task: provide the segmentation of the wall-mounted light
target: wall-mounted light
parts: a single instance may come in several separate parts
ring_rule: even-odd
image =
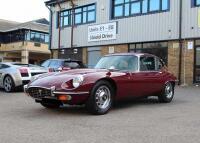
[[[64,48],[63,50],[62,48],[60,51],[60,54],[64,54],[65,52]]]
[[[78,53],[78,49],[73,49],[73,53],[76,54]]]

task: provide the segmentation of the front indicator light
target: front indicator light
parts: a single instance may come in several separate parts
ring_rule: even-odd
[[[63,101],[67,101],[71,100],[71,96],[67,95],[59,95],[58,98],[58,100]]]

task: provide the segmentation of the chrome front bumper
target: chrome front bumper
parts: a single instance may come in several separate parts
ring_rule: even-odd
[[[46,89],[51,91],[51,97],[54,97],[58,95],[85,95],[90,93],[88,92],[64,92],[56,91],[56,90],[55,86],[51,87],[52,88],[48,88],[37,86],[32,86],[24,85],[24,92],[28,95],[29,95],[28,90],[30,88],[37,88]]]

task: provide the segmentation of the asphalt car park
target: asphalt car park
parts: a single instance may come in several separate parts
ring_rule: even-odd
[[[95,116],[91,115],[82,107],[67,107],[53,110],[47,109],[37,104],[35,104],[31,98],[25,96],[23,92],[11,93],[6,93],[0,90],[0,143],[9,143],[13,142],[18,143],[46,143],[44,142],[53,143],[102,143],[106,142],[113,143],[130,143],[169,143],[195,143],[200,142],[199,133],[200,135],[200,113],[199,115],[200,107],[200,87],[177,87],[175,90],[175,96],[174,101],[168,104],[158,103],[156,98],[145,99],[118,103],[110,113],[102,116]]]

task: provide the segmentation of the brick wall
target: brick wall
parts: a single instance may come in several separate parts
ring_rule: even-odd
[[[57,59],[58,57],[58,50],[52,50],[52,58]]]
[[[179,71],[179,55],[180,51],[179,46],[179,42],[177,41],[172,41],[168,43],[168,68],[171,73],[173,73],[178,79]]]
[[[182,84],[186,84],[189,85],[193,84],[194,68],[194,42],[192,41],[183,41],[182,59],[182,65],[181,74],[181,78]],[[193,47],[192,49],[188,49],[188,42],[193,42]]]
[[[82,51],[83,57],[82,55],[82,60],[84,64],[87,64],[88,62],[87,52],[87,48],[83,48]]]
[[[109,47],[114,47],[114,53],[127,53],[128,51],[128,45],[114,45],[110,46],[105,46],[101,48],[101,55],[103,56],[109,54]]]
[[[194,70],[194,47],[192,49],[188,49],[188,42],[192,42],[188,40],[184,40],[182,44],[182,57],[181,77],[181,82],[182,86],[183,84],[187,85],[191,85],[193,84]],[[178,79],[179,73],[179,57],[180,51],[179,42],[177,41],[171,41],[169,42],[168,55],[168,68],[170,72],[172,72]],[[192,40],[193,44],[194,45],[194,42]]]

